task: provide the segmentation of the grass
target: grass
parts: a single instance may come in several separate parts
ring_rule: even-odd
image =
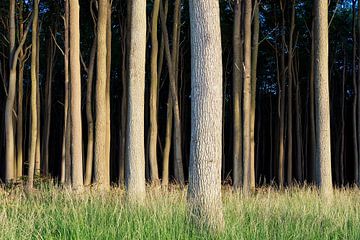
[[[332,203],[324,203],[315,191],[310,188],[295,188],[281,193],[268,188],[259,190],[257,194],[249,198],[245,198],[228,190],[224,190],[223,198],[226,229],[222,234],[212,235],[204,230],[198,229],[187,221],[186,192],[178,190],[167,192],[160,190],[150,190],[144,207],[136,207],[127,205],[124,198],[124,191],[117,189],[105,194],[101,194],[88,190],[80,195],[67,190],[50,187],[39,190],[31,194],[27,194],[19,188],[9,191],[0,190],[0,239],[169,239],[360,239],[360,191],[356,189],[346,190],[336,190]]]

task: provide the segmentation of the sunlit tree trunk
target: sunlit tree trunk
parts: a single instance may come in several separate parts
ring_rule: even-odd
[[[315,115],[317,131],[316,132],[316,168],[317,182],[321,190],[322,195],[326,198],[330,198],[332,195],[331,160],[330,124],[329,95],[328,70],[328,1],[315,1],[315,31],[314,36],[315,50],[314,48],[315,56],[314,76],[315,84]]]
[[[251,167],[250,174],[250,187],[252,191],[255,190],[255,154],[256,156],[255,147],[255,123],[256,117],[255,119],[256,107],[256,102],[257,70],[258,52],[259,32],[259,4],[257,0],[255,0],[254,8],[253,29],[253,40],[252,49],[251,58],[252,56],[251,65],[251,127],[251,133],[250,137],[251,145],[251,159],[250,163]]]
[[[243,191],[245,195],[249,195],[251,188],[251,132],[251,31],[251,22],[252,8],[252,4],[251,0],[245,0],[244,31],[244,69],[243,104],[243,116],[244,120],[243,127],[243,160],[244,164],[243,179]]]
[[[153,4],[152,16],[151,25],[151,74],[150,97],[150,115],[149,138],[149,158],[151,174],[151,180],[153,184],[157,185],[159,181],[158,173],[157,154],[158,123],[157,119],[158,111],[158,64],[157,66],[158,60],[158,18],[159,12],[160,0],[155,0]]]
[[[71,113],[71,149],[72,161],[71,168],[72,172],[71,176],[72,182],[72,188],[76,190],[80,190],[83,186],[83,173],[82,150],[82,135],[81,100],[81,80],[80,73],[81,75],[80,62],[80,34],[79,11],[79,5],[78,0],[69,0],[70,18],[70,67],[71,81],[70,85],[71,95],[71,107],[70,105]]]
[[[36,75],[37,71],[36,67],[37,63],[37,40],[38,18],[38,6],[39,2],[38,0],[34,0],[34,6],[33,4],[34,9],[33,11],[34,17],[32,25],[32,42],[31,65],[31,117],[30,150],[29,157],[28,178],[28,182],[27,184],[29,189],[33,188],[33,183],[35,167],[36,153],[36,143],[38,134],[37,133],[38,129],[37,120],[38,122],[37,108],[36,103],[37,105],[37,77]]]
[[[192,85],[191,94],[191,144],[189,170],[189,177],[188,200],[190,204],[192,217],[200,226],[204,225],[212,230],[219,231],[223,230],[224,224],[221,195],[221,169],[222,147],[222,107],[223,101],[222,60],[219,1],[206,1],[190,0],[189,4],[190,14],[191,44],[191,81]]]
[[[146,34],[146,1],[142,0],[134,0],[131,2],[130,19],[130,43],[128,69],[128,112],[127,116],[126,151],[126,181],[127,195],[130,202],[143,202],[145,198],[145,169],[144,136],[144,102],[145,80]]]
[[[95,110],[96,114],[95,131],[95,178],[94,180],[96,185],[102,190],[106,190],[110,187],[109,185],[107,173],[108,173],[107,168],[108,164],[107,163],[106,145],[107,119],[106,103],[107,67],[107,24],[108,0],[99,0],[99,7],[97,29],[97,72],[96,91]]]

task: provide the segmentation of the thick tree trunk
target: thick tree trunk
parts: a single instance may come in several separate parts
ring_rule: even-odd
[[[316,124],[318,131],[316,131],[316,168],[317,182],[321,190],[322,195],[326,198],[330,198],[332,195],[331,160],[330,124],[329,95],[328,70],[328,5],[327,1],[315,1],[315,32],[314,36],[315,48],[315,64],[314,69],[315,91],[315,108]]]
[[[243,69],[242,65],[243,57],[243,50],[241,38],[241,10],[242,12],[241,4],[242,0],[236,0],[234,8],[234,15],[233,38],[233,53],[234,57],[233,64],[233,172],[233,185],[235,189],[239,189],[242,185],[243,170],[242,151],[242,115],[241,111],[242,95],[242,91]]]
[[[160,0],[155,0],[153,6],[152,14],[151,31],[151,74],[150,97],[150,115],[149,138],[149,158],[151,174],[151,180],[153,184],[157,185],[159,181],[158,173],[157,154],[158,123],[157,121],[158,109],[158,72],[158,68],[157,64],[158,60],[158,37],[157,39],[158,31],[158,19],[160,3]]]
[[[106,151],[107,113],[106,108],[107,102],[106,98],[107,72],[107,25],[108,0],[100,0],[99,3],[98,22],[97,27],[97,71],[96,94],[95,110],[96,114],[95,131],[95,178],[94,180],[96,185],[102,190],[108,190],[110,186],[109,178],[107,169],[107,165],[108,166],[106,157],[107,157]]]
[[[133,0],[131,4],[130,25],[130,43],[128,69],[128,104],[127,127],[126,141],[127,145],[126,150],[126,181],[127,195],[130,202],[143,202],[145,198],[145,164],[144,141],[144,102],[145,80],[146,34],[146,1],[142,0]]]
[[[191,95],[191,120],[192,124],[191,129],[191,143],[189,173],[189,179],[188,200],[190,204],[192,216],[200,226],[204,225],[208,227],[212,230],[219,231],[223,230],[224,226],[221,197],[221,169],[222,147],[222,89],[222,59],[219,4],[218,1],[202,1],[193,0],[189,1],[190,17],[191,39],[191,80],[192,84]],[[252,45],[247,45],[250,49]]]
[[[78,0],[70,0],[69,4],[70,14],[70,66],[71,82],[70,86],[71,92],[71,107],[70,105],[71,113],[71,139],[72,171],[72,188],[76,190],[81,190],[83,186],[83,173],[82,150],[82,135],[81,100],[81,83],[80,54],[80,34],[79,11],[79,5]]]

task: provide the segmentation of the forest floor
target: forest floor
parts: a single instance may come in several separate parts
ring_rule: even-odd
[[[223,233],[216,235],[211,235],[204,230],[199,230],[187,220],[186,191],[173,188],[169,191],[159,190],[149,190],[145,205],[140,207],[128,206],[125,201],[123,189],[114,189],[110,192],[101,194],[91,190],[87,190],[80,194],[71,191],[43,185],[29,195],[19,187],[11,190],[0,190],[0,239],[308,239],[360,239],[360,189],[336,190],[334,198],[331,202],[324,202],[313,188],[293,188],[280,192],[270,188],[263,188],[251,197],[246,198],[227,189],[223,191],[224,214],[227,227]]]

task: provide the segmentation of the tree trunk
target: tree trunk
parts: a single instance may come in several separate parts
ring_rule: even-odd
[[[233,38],[233,53],[234,57],[233,64],[233,167],[234,171],[233,176],[233,185],[235,189],[239,189],[242,185],[243,170],[242,153],[242,115],[241,111],[242,93],[243,67],[242,68],[243,56],[243,50],[241,38],[241,10],[242,12],[241,4],[242,0],[236,0],[234,8],[234,15]]]
[[[219,4],[218,1],[197,1],[192,0],[189,2],[190,16],[191,42],[191,81],[192,85],[191,94],[191,147],[190,154],[188,198],[191,208],[192,217],[196,220],[200,227],[204,225],[212,230],[221,231],[225,227],[223,217],[221,198],[221,169],[222,147],[222,83],[222,59]]]
[[[87,153],[85,174],[84,185],[87,186],[91,184],[93,167],[93,162],[94,140],[94,127],[93,112],[92,101],[93,93],[92,95],[93,82],[95,62],[96,53],[97,45],[96,46],[97,40],[97,35],[95,35],[91,49],[89,65],[87,69],[87,81],[86,104],[86,113],[88,129]]]
[[[68,143],[70,143],[67,138],[71,126],[69,120],[68,122],[69,116],[68,117],[69,109],[69,100],[70,96],[69,91],[69,82],[70,78],[69,71],[69,18],[69,0],[65,0],[64,5],[65,5],[64,28],[64,73],[65,77],[64,82],[65,82],[64,87],[65,94],[64,101],[64,125],[63,132],[62,151],[61,174],[61,184],[68,183],[68,179],[69,173],[67,173],[67,169],[69,169],[69,165],[70,159],[67,157],[70,147]]]
[[[314,69],[315,91],[315,113],[317,130],[316,133],[316,166],[317,182],[321,190],[322,195],[326,198],[330,198],[332,195],[331,161],[330,123],[329,96],[328,73],[328,5],[327,1],[315,1],[315,32],[314,36],[315,44],[315,64]]]
[[[244,50],[244,67],[243,106],[243,115],[244,119],[243,128],[243,159],[244,163],[243,184],[243,191],[245,195],[250,194],[251,188],[251,132],[251,22],[252,8],[252,4],[251,0],[245,0],[244,33],[245,31]]]
[[[107,41],[107,12],[108,0],[99,0],[99,7],[97,29],[97,71],[96,94],[95,110],[96,114],[95,131],[95,180],[95,184],[102,190],[107,190],[110,186],[109,179],[107,168],[106,149],[107,115],[106,107],[107,103],[106,95],[107,75],[107,49],[106,45]]]
[[[107,11],[107,16],[106,39],[106,49],[107,47],[106,54],[106,145],[105,143],[106,149],[106,166],[105,173],[104,173],[106,178],[105,181],[106,185],[110,185],[110,163],[111,135],[111,106],[110,108],[111,101],[110,97],[111,91],[111,60],[112,38],[112,24],[111,20],[112,10],[112,0],[108,0]]]
[[[288,52],[288,85],[287,104],[288,108],[287,115],[287,157],[287,175],[288,185],[292,185],[293,175],[293,119],[293,93],[292,95],[293,89],[293,37],[295,26],[295,1],[293,0],[292,2],[291,25],[290,30]]]
[[[71,113],[71,136],[72,174],[72,188],[76,190],[80,190],[83,186],[83,178],[82,145],[82,135],[81,100],[81,83],[80,54],[80,35],[79,12],[79,5],[78,0],[70,0],[69,4],[70,14],[70,66],[71,82],[70,86],[71,92],[71,107],[70,105]]]
[[[353,43],[352,68],[353,72],[352,73],[352,82],[354,94],[354,96],[352,104],[352,122],[353,128],[352,135],[354,155],[354,163],[353,167],[354,173],[354,183],[359,186],[360,186],[359,172],[359,161],[358,157],[359,155],[358,151],[357,124],[357,100],[358,96],[356,78],[357,80],[356,71],[356,33],[356,0],[352,0],[352,6],[353,12],[352,10],[353,18],[352,26],[353,38]]]
[[[250,187],[253,192],[255,189],[255,156],[255,123],[256,117],[255,119],[256,107],[256,96],[257,90],[256,92],[257,80],[257,67],[258,55],[259,33],[259,1],[255,0],[254,7],[253,33],[253,40],[252,49],[251,58],[252,56],[251,65],[251,127],[250,139],[251,143],[251,151],[250,155],[251,157],[250,164],[251,168],[250,173]]]
[[[158,78],[157,74],[158,68],[157,64],[158,60],[158,37],[157,39],[158,31],[158,20],[160,0],[155,0],[153,6],[152,14],[151,31],[151,74],[150,97],[150,115],[149,138],[149,158],[151,174],[151,180],[153,184],[157,185],[159,181],[158,173],[157,154],[157,148],[158,126],[157,118],[158,110]]]
[[[175,72],[174,69],[173,60],[170,52],[168,32],[167,32],[164,9],[162,5],[160,5],[161,28],[162,28],[163,35],[165,47],[165,52],[166,58],[168,65],[169,76],[170,82],[170,90],[173,100],[174,107],[173,111],[174,115],[175,129],[174,136],[175,134],[175,156],[176,160],[175,163],[177,171],[178,179],[177,179],[181,185],[184,185],[184,176],[182,159],[181,138],[181,132],[180,113],[177,89]]]
[[[30,137],[31,135],[30,144],[30,149],[28,173],[28,179],[27,186],[29,189],[33,189],[33,183],[35,167],[36,153],[36,147],[38,126],[37,123],[38,119],[36,102],[38,101],[36,97],[37,93],[37,78],[36,73],[37,73],[36,69],[37,61],[37,41],[38,19],[38,8],[39,2],[38,0],[34,0],[34,6],[33,4],[34,9],[33,11],[34,17],[32,25],[32,42],[31,65],[31,130]]]
[[[131,4],[130,23],[130,43],[128,69],[128,103],[127,126],[126,141],[127,145],[126,150],[126,181],[127,195],[130,202],[143,202],[145,198],[145,165],[144,142],[144,103],[145,81],[146,33],[146,2],[143,0],[133,0]]]

